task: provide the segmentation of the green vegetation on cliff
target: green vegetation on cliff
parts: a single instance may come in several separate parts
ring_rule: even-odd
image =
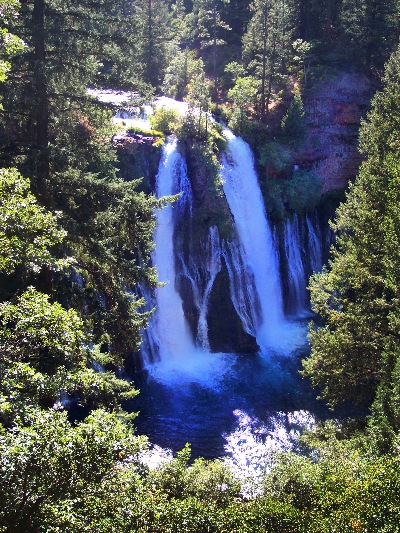
[[[399,185],[400,161],[399,157],[400,83],[400,49],[389,61],[383,81],[385,86],[374,98],[367,122],[363,124],[360,137],[361,147],[367,157],[360,170],[357,180],[350,188],[346,200],[339,208],[333,227],[337,234],[337,243],[329,267],[321,274],[315,274],[311,282],[311,292],[314,309],[324,320],[324,326],[312,329],[310,335],[312,350],[310,358],[305,361],[305,371],[322,390],[322,395],[332,404],[349,400],[372,405],[371,431],[387,445],[400,429],[398,418],[398,372],[399,360],[397,327],[400,310],[398,289],[399,285]]]

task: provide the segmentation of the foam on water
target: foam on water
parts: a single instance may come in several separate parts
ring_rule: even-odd
[[[218,389],[225,376],[230,372],[233,356],[233,354],[213,353],[194,347],[192,351],[179,356],[166,359],[162,359],[158,362],[148,367],[149,374],[152,378],[165,385],[182,389],[195,384],[207,388]]]
[[[173,458],[173,453],[171,449],[163,448],[157,445],[153,445],[152,447],[140,453],[138,458],[140,462],[146,466],[151,470],[153,470],[161,467],[163,464],[171,462]]]

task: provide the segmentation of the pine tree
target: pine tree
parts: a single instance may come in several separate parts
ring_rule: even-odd
[[[261,117],[264,118],[268,110],[274,88],[281,74],[286,71],[285,66],[290,48],[290,40],[294,27],[294,16],[295,12],[293,2],[281,0],[253,0],[250,7],[252,16],[243,39],[243,57],[244,63],[249,65],[249,72],[260,81]]]
[[[220,47],[226,44],[225,33],[231,29],[224,20],[224,11],[229,3],[229,0],[194,0],[193,6],[194,16],[194,34],[202,50],[211,50],[211,69],[214,82],[214,99],[216,99],[218,90],[217,73],[217,69],[218,51]]]
[[[167,61],[167,42],[169,35],[170,16],[164,1],[162,0],[135,0],[135,17],[138,29],[138,33],[135,37],[137,49],[137,58],[141,66],[141,74],[145,82],[150,84],[154,87],[158,87],[162,81]]]
[[[347,54],[351,54],[352,59],[370,68],[381,69],[388,56],[397,44],[400,36],[399,18],[400,14],[400,6],[398,0],[344,0],[340,10],[340,27],[343,33]]]
[[[392,373],[398,374],[399,359],[398,338],[398,325],[400,321],[400,241],[400,169],[399,146],[400,116],[400,49],[392,57],[387,66],[384,81],[384,89],[375,96],[367,122],[363,124],[360,139],[361,148],[368,158],[362,165],[356,181],[350,188],[346,201],[338,210],[333,227],[337,235],[337,242],[329,267],[321,274],[314,275],[310,285],[313,308],[325,320],[322,327],[312,327],[310,334],[311,346],[311,356],[304,362],[305,374],[311,377],[314,384],[322,388],[322,395],[331,405],[347,400],[369,404],[373,401],[378,386],[382,388],[385,382],[386,391],[395,386],[392,382]],[[400,428],[400,420],[397,416],[396,427]],[[381,401],[384,396],[381,391],[378,396]]]
[[[148,314],[140,311],[143,301],[135,296],[134,287],[139,282],[155,284],[155,272],[148,266],[155,220],[153,211],[159,202],[138,192],[138,182],[125,183],[117,177],[116,158],[111,142],[111,119],[113,111],[87,95],[87,87],[94,84],[107,59],[115,65],[117,56],[125,52],[113,38],[124,25],[123,8],[127,11],[126,2],[121,0],[96,0],[88,4],[67,0],[25,0],[18,18],[14,20],[11,29],[27,43],[23,51],[14,61],[4,88],[3,164],[7,166],[18,155],[19,170],[30,179],[35,196],[48,209],[61,212],[62,226],[68,233],[58,254],[74,258],[67,276],[52,272],[44,265],[34,284],[38,288],[68,306],[72,305],[78,310],[93,333],[95,342],[102,343],[121,356],[136,348],[140,338],[140,328],[145,325]],[[6,134],[11,123],[17,131],[12,138]]]

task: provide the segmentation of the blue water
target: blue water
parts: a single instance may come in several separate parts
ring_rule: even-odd
[[[204,380],[191,376],[180,375],[179,369],[175,373],[175,378],[169,373],[166,379],[155,378],[147,370],[135,376],[134,383],[141,393],[125,407],[130,411],[140,411],[135,423],[139,433],[148,435],[152,443],[176,451],[181,450],[188,441],[192,446],[192,457],[216,458],[224,455],[225,436],[235,430],[238,423],[233,411],[240,410],[268,426],[278,413],[306,410],[317,418],[324,418],[328,415],[325,406],[315,399],[316,393],[311,388],[309,382],[301,377],[298,372],[301,367],[301,359],[308,351],[304,348],[285,357],[281,357],[271,354],[261,356],[256,354],[243,355],[227,354],[214,356],[223,359],[223,374],[212,379],[208,377]]]

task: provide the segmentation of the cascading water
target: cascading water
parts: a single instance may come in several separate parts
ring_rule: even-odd
[[[257,292],[253,273],[244,261],[244,252],[238,239],[224,243],[223,254],[228,271],[230,286],[230,294],[232,302],[240,319],[245,332],[255,337],[256,335],[256,327],[260,321],[260,304]]]
[[[136,421],[139,432],[147,434],[153,442],[179,450],[188,441],[192,443],[193,456],[218,457],[225,453],[230,453],[232,470],[240,477],[252,477],[257,480],[258,464],[268,464],[270,444],[282,440],[281,436],[287,424],[279,424],[293,408],[315,410],[298,375],[296,364],[283,364],[278,360],[261,355],[210,354],[208,348],[208,334],[213,347],[221,324],[239,332],[232,344],[232,352],[243,331],[253,336],[263,348],[268,345],[287,348],[282,338],[292,336],[291,327],[287,330],[283,310],[276,239],[271,234],[253,165],[250,148],[227,131],[230,151],[223,158],[224,165],[225,193],[231,188],[231,210],[235,223],[229,230],[230,242],[221,242],[216,228],[202,227],[199,233],[192,216],[199,202],[192,191],[184,160],[178,152],[176,140],[169,139],[164,147],[157,178],[157,196],[182,193],[180,200],[157,213],[156,250],[152,255],[153,264],[157,266],[160,281],[167,283],[151,297],[144,287],[140,293],[148,302],[148,309],[157,306],[144,335],[142,350],[144,372],[135,373],[135,382],[141,393],[132,403],[129,410],[140,413]],[[299,217],[299,241],[291,241],[297,246],[307,275],[310,269],[320,270],[322,259],[326,260],[328,243],[324,239],[324,219],[310,215],[309,219]],[[160,105],[168,104],[185,112],[186,104],[161,100]],[[114,120],[134,125],[138,117],[125,116]],[[230,303],[219,311],[217,303],[221,301]],[[182,236],[184,230],[191,233],[190,239]],[[284,272],[281,276],[286,288],[287,276]],[[186,317],[190,320],[193,336],[187,323]],[[142,120],[141,127],[151,127]],[[195,241],[200,233],[203,242]],[[233,414],[240,420],[237,427]],[[285,250],[282,240],[279,249]],[[299,337],[304,340],[304,329]]]
[[[314,272],[321,272],[323,263],[322,254],[322,246],[320,234],[316,226],[314,226],[310,218],[307,215],[306,221],[308,232],[308,243],[310,262],[311,270]]]
[[[204,258],[197,258],[190,256],[187,264],[182,254],[180,254],[182,273],[190,282],[194,299],[194,304],[198,311],[197,342],[200,347],[206,350],[210,349],[208,337],[208,331],[207,316],[210,294],[217,275],[221,269],[221,250],[218,229],[215,225],[209,228],[208,242],[203,246],[206,252]]]
[[[310,309],[309,296],[307,290],[307,285],[309,278],[312,273],[321,271],[323,260],[323,249],[318,221],[317,213],[305,216],[295,215],[285,223],[284,231],[282,237],[286,260],[285,265],[283,278],[285,289],[285,308],[286,312],[293,316],[308,316]]]
[[[158,340],[160,359],[167,359],[179,357],[184,358],[195,349],[183,311],[181,298],[175,288],[175,259],[173,238],[174,230],[173,207],[169,205],[157,213],[157,226],[154,238],[156,246],[152,256],[153,264],[157,265],[159,280],[168,284],[156,290],[156,301],[157,311],[155,316],[154,325],[155,330],[153,334]],[[177,139],[169,138],[163,148],[163,154],[157,178],[157,188],[156,192],[158,197],[167,196],[174,194],[174,186],[181,167],[181,157],[177,149]]]
[[[157,213],[157,225],[154,237],[155,243],[155,250],[152,255],[153,264],[157,266],[159,280],[167,284],[157,289],[155,295],[156,311],[150,325],[153,341],[158,347],[159,363],[148,366],[149,371],[156,379],[170,384],[183,379],[187,382],[196,381],[211,386],[226,370],[225,358],[213,356],[206,349],[197,347],[194,342],[184,314],[182,298],[174,286],[176,281],[174,236],[175,222],[172,204]],[[168,196],[181,192],[182,195],[177,207],[178,217],[191,212],[191,191],[185,163],[177,148],[177,139],[169,138],[163,148],[163,153],[156,179],[156,193],[158,197]],[[215,235],[217,239],[219,234],[212,231],[210,254],[209,268],[210,278],[200,299],[200,316],[206,316],[209,293],[219,267],[219,253],[215,244]],[[206,324],[202,331],[201,324],[199,334],[204,336],[202,344],[207,346]]]
[[[258,322],[254,326],[257,341],[263,351],[269,347],[282,351],[287,351],[292,341],[288,339],[288,333],[283,311],[283,304],[278,257],[272,233],[268,222],[263,200],[254,166],[252,152],[247,144],[228,130],[223,130],[228,143],[227,153],[223,155],[223,169],[222,174],[225,194],[234,219],[241,245],[244,251],[247,265],[253,274],[256,293],[252,297],[254,307],[259,300],[261,313]],[[294,344],[298,341],[293,338]]]
[[[309,303],[306,289],[307,283],[307,274],[305,265],[303,260],[304,252],[302,249],[302,237],[300,233],[299,222],[297,215],[295,215],[292,220],[288,220],[285,225],[284,232],[284,244],[287,264],[288,278],[288,296],[291,312],[298,315],[303,313],[308,309]]]

